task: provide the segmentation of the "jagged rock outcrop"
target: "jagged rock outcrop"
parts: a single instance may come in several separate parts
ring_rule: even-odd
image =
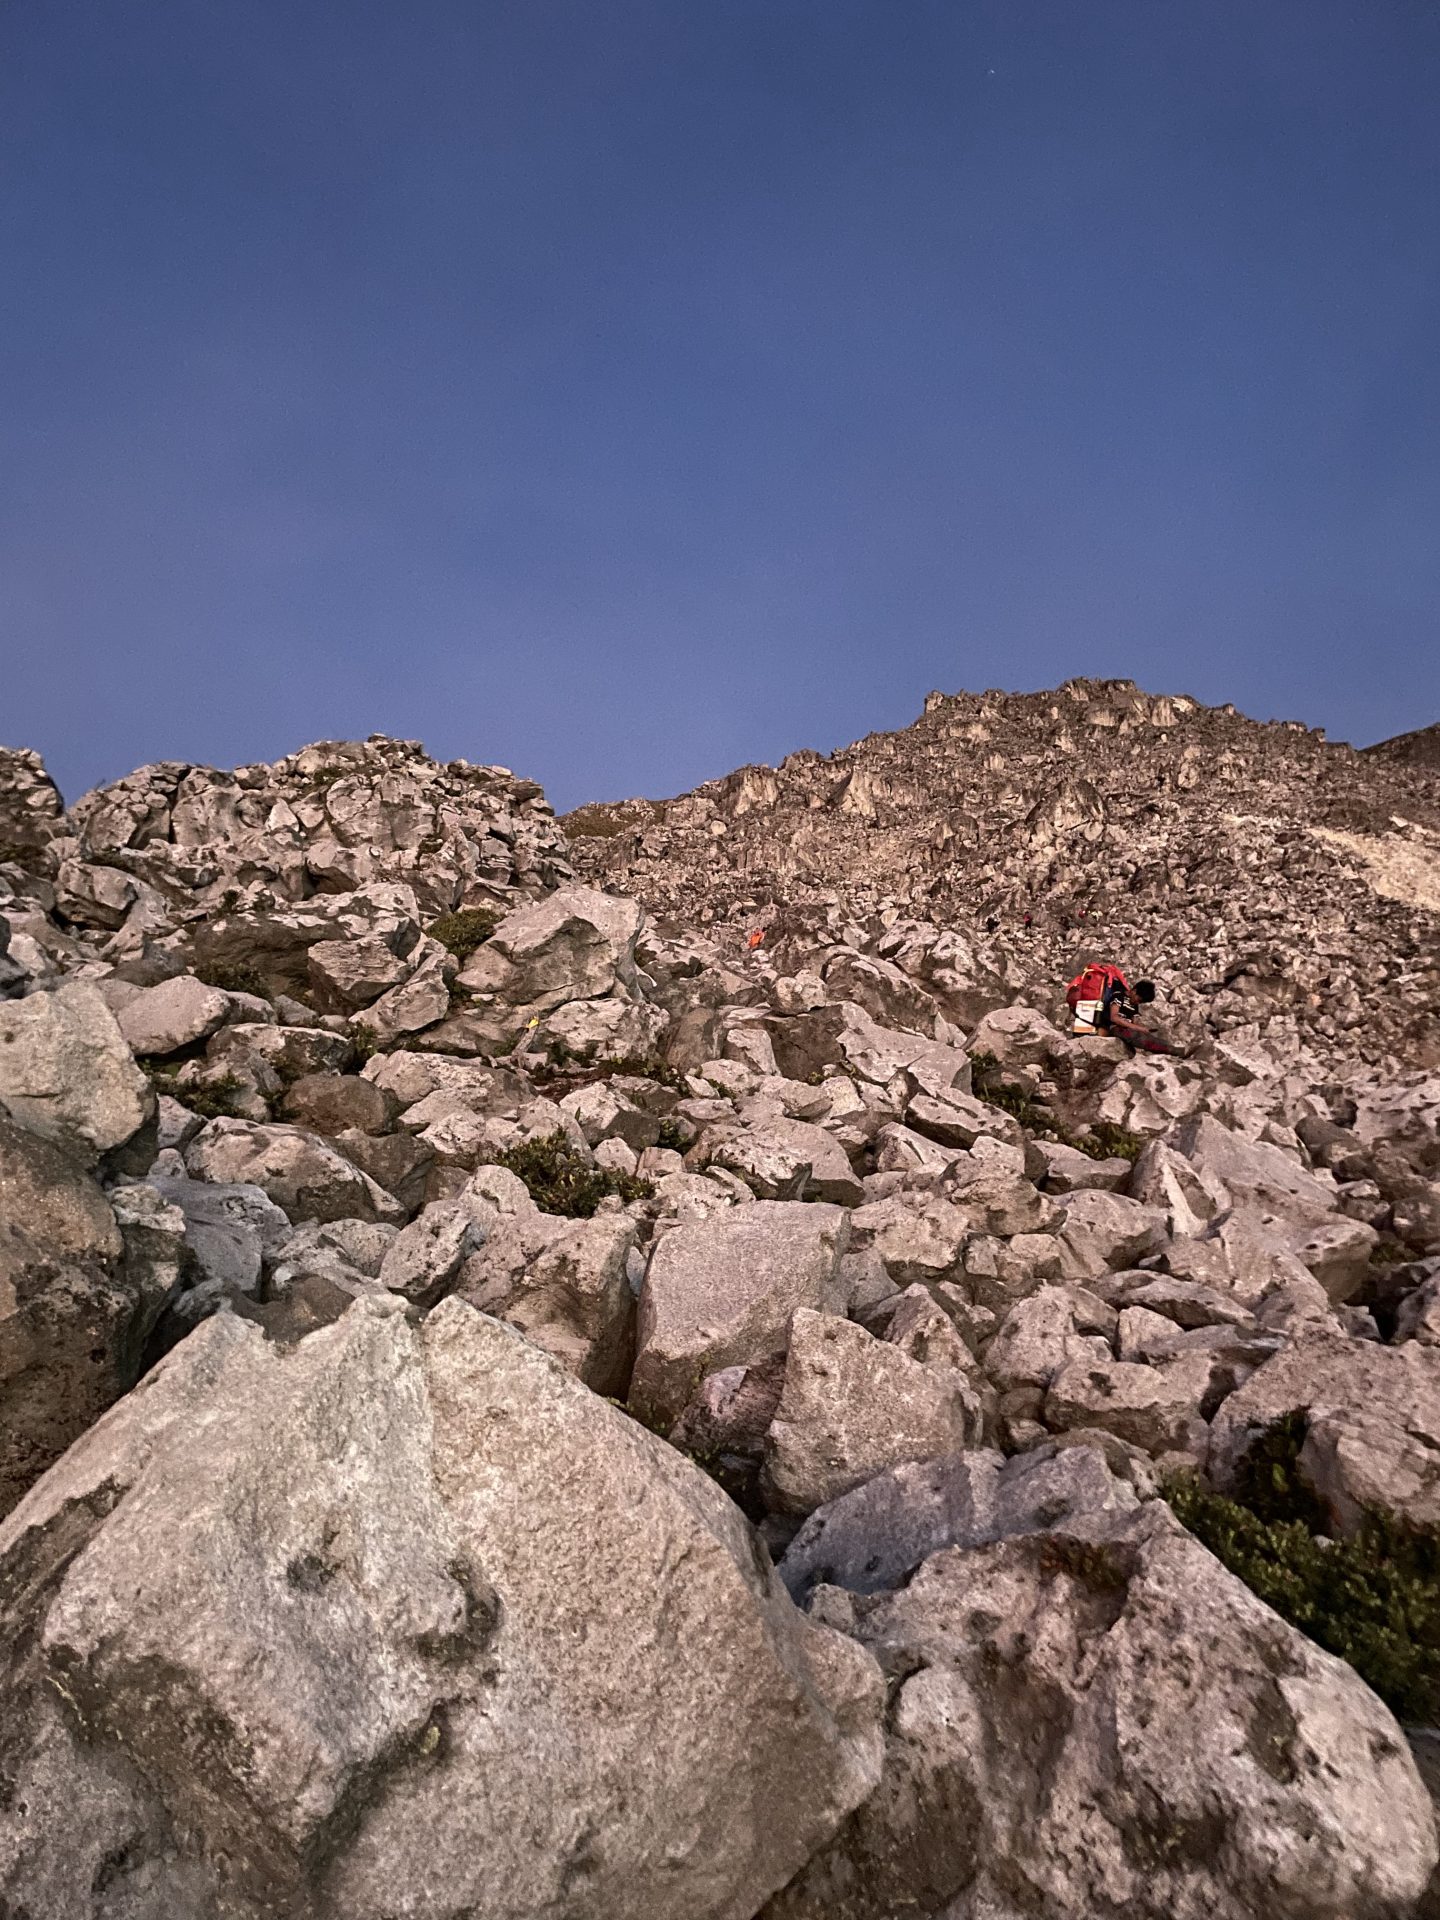
[[[993,980],[991,1005],[1005,1004],[1021,976],[1053,1007],[1056,987],[1096,951],[1159,981],[1167,1016],[1185,1035],[1287,1019],[1317,1045],[1377,1057],[1403,1043],[1411,1065],[1440,1062],[1440,781],[1427,731],[1361,754],[1293,722],[1261,724],[1186,697],[1149,695],[1127,681],[1073,680],[1054,693],[931,695],[920,720],[896,733],[871,735],[828,756],[797,752],[775,769],[748,769],[671,800],[583,806],[564,820],[582,870],[680,923],[770,927],[767,944],[788,939],[807,965],[845,917],[891,928],[878,956],[896,962],[967,1025],[976,1015],[948,974]],[[981,964],[908,963],[905,921],[933,922]]]

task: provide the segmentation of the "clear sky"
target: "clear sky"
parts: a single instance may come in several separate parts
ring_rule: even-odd
[[[0,740],[39,748],[69,796],[148,759],[270,759],[314,738],[384,730],[541,778],[557,803],[676,791],[739,765],[909,722],[930,688],[1041,687],[1078,673],[1121,675],[1367,742],[1440,715],[1440,9],[1430,0],[212,0],[6,0],[0,11]]]

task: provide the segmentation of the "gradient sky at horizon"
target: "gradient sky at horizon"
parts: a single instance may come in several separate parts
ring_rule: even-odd
[[[378,729],[542,779],[555,803],[677,791],[742,765],[908,723],[930,688],[1044,687],[1076,674],[1121,675],[1365,743],[1440,716],[1440,8],[1413,0],[492,0],[108,0],[104,6],[15,0],[0,13],[0,741],[39,748],[68,796],[155,758],[233,764]]]

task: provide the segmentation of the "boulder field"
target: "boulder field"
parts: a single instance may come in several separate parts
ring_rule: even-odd
[[[1372,1540],[1440,1542],[1440,1079],[1417,983],[1433,977],[1440,922],[1417,880],[1440,821],[1436,773],[1413,756],[1359,756],[1278,728],[1244,761],[1250,721],[1105,683],[1050,695],[937,701],[910,736],[746,773],[682,801],[588,810],[568,839],[533,783],[376,736],[229,773],[165,762],[64,806],[35,754],[0,750],[0,1911],[12,1920],[1412,1920],[1438,1912],[1434,1739],[1415,1700],[1440,1696],[1440,1592],[1413,1594],[1387,1642],[1341,1646],[1257,1567],[1275,1543],[1338,1567]],[[1064,1029],[1065,967],[1088,947],[1139,968],[1150,956],[1165,845],[1178,929],[1202,927],[1223,973],[1216,808],[1246,815],[1230,860],[1273,905],[1250,959],[1215,991],[1161,997],[1186,1056],[1150,1059]],[[1349,941],[1332,935],[1325,862],[1342,860],[1374,955],[1369,1023],[1351,1018]],[[1024,888],[1086,871],[1087,927],[1024,924]],[[1127,891],[1118,768],[1159,796]],[[1374,891],[1376,842],[1404,840],[1411,898]],[[1200,1524],[1202,1509],[1263,1535],[1248,1559]],[[1298,841],[1284,811],[1307,779],[1325,800]],[[964,789],[1001,808],[993,834],[952,798]]]

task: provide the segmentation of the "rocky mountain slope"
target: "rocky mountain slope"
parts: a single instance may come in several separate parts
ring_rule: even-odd
[[[1440,1912],[1432,1777],[1440,1699],[1440,1087],[1434,1070],[1434,778],[1231,715],[1080,683],[1054,696],[938,700],[916,728],[655,805],[583,810],[567,840],[534,784],[385,739],[313,745],[270,768],[149,767],[66,808],[34,754],[0,751],[0,1911],[15,1920],[1279,1920],[1395,1920]],[[1053,1023],[1066,965],[1092,941],[1158,973],[1189,1058],[1141,1058]]]
[[[1184,1037],[1283,1014],[1333,1057],[1401,1055],[1414,1064],[1440,1061],[1440,767],[1402,741],[1365,756],[1294,723],[1265,724],[1179,696],[1149,696],[1129,682],[1075,680],[1053,693],[931,695],[922,718],[900,733],[872,735],[829,756],[797,752],[776,768],[750,767],[673,800],[583,807],[565,820],[585,876],[638,897],[653,914],[689,923],[804,925],[837,904],[855,920],[914,918],[963,934],[998,973],[1012,972],[1050,1008],[1059,984],[1097,950],[1161,984]]]

